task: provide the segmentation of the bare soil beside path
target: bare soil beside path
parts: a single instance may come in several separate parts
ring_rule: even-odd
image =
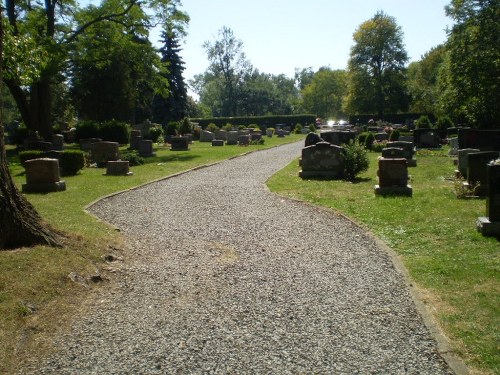
[[[266,179],[300,155],[302,142],[254,153],[184,174],[101,200],[89,208],[92,213],[119,228],[126,238],[126,266],[115,287],[103,290],[90,309],[58,343],[58,352],[40,364],[33,365],[22,373],[95,374],[130,373],[157,374],[331,374],[354,373],[427,374],[450,374],[454,373],[437,350],[437,345],[417,310],[404,277],[395,267],[387,251],[369,235],[347,219],[321,209],[275,196],[265,186]]]

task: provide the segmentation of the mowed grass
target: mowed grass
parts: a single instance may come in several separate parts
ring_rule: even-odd
[[[354,183],[338,181],[303,180],[297,176],[300,169],[297,160],[268,180],[269,189],[279,194],[329,208],[344,214],[371,231],[385,242],[399,254],[422,295],[427,307],[451,342],[453,350],[465,360],[473,373],[500,374],[499,331],[500,324],[499,275],[500,242],[494,238],[483,237],[476,229],[476,221],[479,216],[485,216],[485,199],[457,199],[451,178],[455,168],[447,154],[447,148],[439,151],[422,150],[417,153],[417,167],[409,169],[414,197],[376,197],[373,189],[377,182],[376,171],[378,154],[370,152],[370,168]]]
[[[65,177],[67,191],[47,194],[30,194],[26,195],[44,219],[55,228],[66,233],[68,237],[63,248],[56,249],[42,246],[0,252],[0,373],[13,373],[28,356],[39,357],[51,348],[50,338],[56,330],[65,328],[77,309],[82,308],[84,299],[93,288],[86,288],[77,283],[73,283],[68,276],[73,271],[86,278],[99,272],[104,274],[107,267],[101,257],[108,253],[120,253],[121,237],[113,228],[85,213],[84,208],[92,202],[106,195],[127,189],[186,170],[233,157],[249,152],[303,139],[304,135],[292,135],[285,138],[265,138],[265,145],[211,147],[211,143],[194,142],[190,151],[170,151],[168,147],[160,146],[155,147],[156,157],[146,158],[146,165],[131,167],[132,176],[104,176],[105,169],[86,168],[77,175]],[[11,147],[9,153],[11,173],[18,188],[25,182],[24,171]],[[168,205],[169,200],[176,197],[167,197],[161,202],[149,202],[153,205]]]

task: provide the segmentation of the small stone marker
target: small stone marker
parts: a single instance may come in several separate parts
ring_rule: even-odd
[[[397,195],[412,196],[412,187],[408,183],[408,179],[407,158],[387,158],[379,157],[378,162],[378,169],[377,173],[379,181],[379,184],[375,186],[375,195]]]
[[[116,161],[108,161],[106,165],[106,175],[118,175],[127,176],[134,175],[132,174],[134,173],[129,171],[129,161],[118,160]]]
[[[116,142],[101,141],[101,142],[92,143],[91,148],[91,158],[92,162],[96,163],[100,167],[105,166],[107,161],[114,161],[119,159],[119,144]]]
[[[62,191],[66,190],[66,186],[65,181],[60,181],[59,163],[58,159],[42,158],[25,161],[26,175],[26,184],[22,184],[22,191],[28,193],[49,192]]]
[[[253,132],[250,134],[251,140],[251,141],[255,141],[263,139],[262,138],[262,134],[259,132]]]
[[[271,128],[267,128],[266,131],[266,136],[269,137],[273,137],[274,133],[274,129]]]
[[[327,142],[319,142],[302,149],[301,165],[302,169],[299,173],[300,178],[325,178],[332,179],[341,178],[343,174],[345,160],[343,147],[331,144]]]
[[[248,146],[250,143],[250,135],[240,135],[238,138],[238,144],[241,146]]]
[[[226,144],[229,145],[237,145],[238,143],[238,138],[239,136],[238,131],[229,131],[227,134],[227,139]]]
[[[375,133],[374,137],[377,142],[388,141],[389,139],[389,135],[385,132]]]
[[[451,138],[448,140],[450,149],[448,155],[451,156],[457,156],[458,154],[458,139],[456,136],[455,138]]]
[[[200,133],[200,142],[212,142],[212,141],[214,138],[214,133],[210,132],[211,131],[202,130]]]
[[[281,129],[278,129],[277,133],[277,137],[280,138],[284,138],[285,136],[285,131]]]
[[[55,134],[53,135],[52,136],[52,145],[51,149],[57,151],[62,151],[64,147],[64,136],[61,134]]]
[[[316,144],[319,142],[325,141],[316,133],[312,132],[311,132],[306,136],[305,141],[305,147],[307,147],[311,145]]]
[[[140,142],[142,139],[141,132],[140,130],[134,129],[135,130],[131,130],[130,137],[130,149],[134,150],[138,150]]]
[[[150,157],[155,156],[154,152],[153,151],[153,144],[152,140],[146,140],[142,139],[139,145],[139,155],[142,157]]]
[[[227,139],[227,131],[222,129],[220,129],[215,133],[214,138],[217,140],[221,140],[226,141]]]
[[[478,149],[474,149],[468,148],[466,149],[459,149],[458,152],[458,170],[454,173],[456,173],[457,177],[461,177],[465,178],[467,177],[468,159],[468,154],[471,153],[480,152],[480,150]]]
[[[404,151],[404,157],[407,159],[408,167],[416,167],[417,165],[417,161],[414,157],[415,153],[415,148],[412,142],[400,141],[396,141],[392,142],[388,142],[386,146],[388,147],[386,148],[402,148]]]
[[[177,137],[172,137],[171,142],[171,146],[170,150],[173,151],[188,151],[189,149],[189,141],[188,137],[182,136],[175,136]]]
[[[212,146],[216,146],[216,147],[220,146],[224,146],[224,140],[220,139],[215,139],[213,140],[212,141]]]
[[[488,192],[486,202],[486,217],[479,217],[477,221],[477,229],[485,236],[494,236],[500,239],[500,159],[496,165],[496,162],[488,164],[487,168]]]

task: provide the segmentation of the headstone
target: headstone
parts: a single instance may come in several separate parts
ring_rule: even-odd
[[[306,136],[305,141],[305,147],[315,144],[319,142],[324,141],[317,133],[311,132]]]
[[[403,148],[390,147],[382,149],[382,157],[385,158],[406,158],[405,156],[405,152]]]
[[[413,130],[414,145],[418,148],[441,148],[441,140],[437,132],[433,129],[424,128],[422,129],[417,129]]]
[[[345,160],[343,147],[333,145],[328,142],[319,142],[317,143],[303,148],[302,150],[301,165],[302,169],[299,173],[300,178],[323,178],[334,179],[341,178],[343,174]]]
[[[171,146],[170,150],[173,151],[188,151],[189,149],[189,141],[188,137],[182,136],[176,136],[171,138]]]
[[[229,131],[227,134],[227,142],[226,140],[227,145],[237,145],[238,143],[238,138],[239,136],[238,131]]]
[[[470,149],[459,149],[458,152],[458,170],[456,171],[457,177],[462,176],[460,177],[466,178],[467,176],[468,160],[468,154],[471,153],[480,152],[480,150],[478,149],[472,149],[468,148]]]
[[[453,138],[457,138],[458,134],[458,129],[460,128],[452,127],[451,128],[447,128],[446,133],[446,137],[449,139],[453,137]]]
[[[63,150],[64,146],[64,136],[61,134],[54,134],[52,137],[52,150],[61,151]]]
[[[266,136],[269,137],[273,137],[274,133],[274,129],[271,128],[267,128],[266,131]]]
[[[212,140],[212,146],[217,146],[215,147],[224,146],[224,140],[220,139],[221,140],[217,139],[213,139],[215,140]]]
[[[59,163],[58,159],[42,158],[25,161],[26,175],[26,184],[22,184],[22,191],[27,193],[42,192],[49,192],[62,191],[66,189],[65,181],[60,181]]]
[[[389,135],[385,132],[379,132],[381,133],[376,133],[374,136],[375,140],[379,142],[386,141],[390,140],[389,139]]]
[[[221,140],[226,141],[227,139],[227,131],[222,129],[220,129],[215,133],[214,138],[217,140]]]
[[[28,138],[23,141],[23,145],[25,150],[32,150],[47,151],[51,150],[52,146],[52,142],[46,142],[40,139],[39,139]]]
[[[128,176],[133,174],[134,173],[129,171],[129,161],[118,160],[116,161],[108,161],[106,165],[106,175],[117,175]]]
[[[139,148],[140,142],[142,141],[142,137],[143,136],[134,134],[133,136],[131,133],[130,140],[130,149],[134,150],[138,150]],[[138,132],[140,135],[140,131],[135,131]]]
[[[305,134],[304,135],[309,133],[310,132],[310,128],[306,126],[307,127],[303,127],[301,130],[301,134]]]
[[[408,183],[408,179],[407,158],[387,158],[379,157],[378,162],[378,170],[377,172],[379,184],[375,186],[375,195],[397,195],[412,196],[412,187]]]
[[[62,132],[65,142],[71,144],[71,143],[75,143],[76,135],[76,128],[72,128],[70,129]]]
[[[500,164],[494,163],[490,163],[487,168],[487,177],[489,189],[488,190],[486,202],[486,217],[479,217],[477,221],[477,229],[485,236],[494,236],[500,239]]]
[[[202,130],[200,133],[200,142],[212,142],[212,141],[214,138],[214,133],[210,132],[211,131]]]
[[[119,159],[119,144],[116,142],[111,142],[104,141],[100,142],[96,142],[91,145],[91,154],[90,152],[91,161],[101,167],[105,166],[107,161],[113,161]]]
[[[241,129],[243,130],[238,130],[238,134],[239,136],[244,135],[248,135],[250,134],[250,130],[246,129]]]
[[[449,138],[449,141],[448,139],[450,149],[448,154],[451,156],[457,156],[458,154],[458,138],[456,137],[454,138]]]
[[[80,139],[80,142],[79,140],[81,150],[86,151],[91,151],[92,147],[92,144],[103,141],[99,138],[87,138],[85,139]]]
[[[400,141],[409,142],[413,144],[413,136],[406,136],[400,135],[399,139],[397,140]]]
[[[248,146],[250,143],[250,135],[240,135],[238,138],[238,144],[241,146]]]
[[[322,131],[324,132],[320,132],[320,136],[323,140],[332,144],[335,145],[349,144],[351,140],[352,141],[354,142],[356,137],[356,133],[355,132],[347,131]]]
[[[262,139],[262,135],[263,134],[255,132],[257,133],[251,133],[250,135],[251,141],[257,141]]]
[[[458,135],[459,149],[472,148],[478,149],[482,151],[500,151],[500,130],[486,130],[463,128],[458,129]]]
[[[142,157],[150,157],[155,156],[154,152],[153,151],[153,144],[152,140],[146,140],[142,139],[139,145],[139,155]]]
[[[500,156],[500,152],[490,151],[485,151],[483,152],[469,153],[467,157],[468,158],[467,177],[467,183],[472,186],[478,183],[480,184],[478,189],[476,189],[477,194],[481,196],[485,196],[488,192],[488,188],[487,167],[490,162]]]
[[[408,167],[415,167],[417,166],[417,162],[415,158],[414,157],[415,153],[415,149],[413,144],[412,142],[400,141],[395,141],[393,142],[388,142],[386,146],[388,147],[386,148],[402,148],[404,152],[404,156],[407,160],[408,164]]]
[[[285,136],[285,131],[281,129],[278,129],[277,132],[277,137],[280,138],[284,138]]]

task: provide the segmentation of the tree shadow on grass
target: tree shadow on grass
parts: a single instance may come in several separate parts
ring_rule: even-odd
[[[144,164],[165,163],[172,162],[183,162],[193,160],[197,158],[200,158],[200,155],[195,154],[181,153],[173,152],[170,154],[166,155],[149,157],[145,157],[143,158],[144,162]]]

